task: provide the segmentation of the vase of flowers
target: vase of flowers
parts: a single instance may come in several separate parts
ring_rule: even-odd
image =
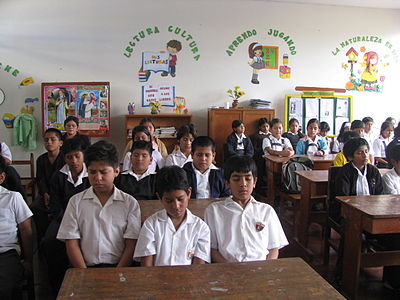
[[[150,108],[151,112],[151,114],[159,114],[161,109],[161,103],[157,100],[153,100],[155,101],[149,101]]]
[[[244,93],[246,92],[239,90],[241,86],[234,86],[234,88],[227,91],[228,95],[233,98],[232,107],[234,109],[238,107],[239,103],[239,98],[246,94]]]

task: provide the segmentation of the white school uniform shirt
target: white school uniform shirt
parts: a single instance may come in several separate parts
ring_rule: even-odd
[[[176,231],[175,228],[165,209],[163,209],[150,216],[144,223],[139,236],[134,255],[135,258],[147,256],[155,255],[154,266],[161,266],[188,265],[192,264],[193,256],[210,263],[210,230],[206,223],[186,209],[187,214],[185,219]]]
[[[244,209],[230,197],[225,200],[212,203],[205,209],[205,222],[209,225],[211,233],[211,248],[217,249],[222,256],[230,262],[240,262],[249,261],[266,260],[268,254],[270,249],[281,248],[289,244],[276,213],[270,205],[256,201],[252,196]]]
[[[153,159],[149,167],[149,170],[152,172],[156,172],[156,171],[157,165],[159,169],[163,168],[165,164],[165,160],[164,159],[161,155],[159,151],[153,149],[152,156]],[[123,161],[123,165],[122,170],[124,171],[132,169],[131,160],[131,153],[130,151],[126,153],[126,154]]]
[[[343,150],[344,143],[338,141],[338,139],[335,139],[335,140],[332,147],[332,152],[337,153],[342,152]]]
[[[237,148],[235,149],[240,150],[244,150],[244,148],[243,139],[247,137],[243,134],[242,134],[240,138],[235,132],[235,134],[237,138]]]
[[[71,183],[75,188],[83,183],[83,178],[88,177],[87,167],[86,166],[84,162],[82,172],[79,174],[77,179],[76,182],[73,179],[72,174],[68,165],[66,163],[60,170],[60,172],[68,176],[67,179],[67,181]]]
[[[138,174],[134,173],[132,169],[131,170],[127,170],[122,172],[121,174],[127,174],[134,177],[137,181],[139,181],[152,174],[156,174],[156,172],[153,172],[148,169],[142,174]]]
[[[8,160],[12,161],[12,155],[10,150],[8,146],[3,142],[1,142],[1,156],[3,156],[5,158],[10,159]]]
[[[373,143],[373,148],[374,156],[377,157],[382,158],[386,158],[386,151],[385,149],[391,141],[392,140],[391,138],[387,139],[386,139],[381,136],[379,136]]]
[[[400,194],[400,177],[396,172],[394,168],[390,170],[382,177],[383,184],[384,194],[396,194],[396,195]]]
[[[19,254],[21,253],[19,244],[18,240],[17,229],[18,224],[22,223],[33,215],[20,193],[12,191],[0,186],[0,254],[10,250],[16,250]]]
[[[197,199],[201,199],[210,198],[210,194],[211,190],[210,187],[209,178],[210,170],[213,169],[219,169],[213,164],[211,164],[209,168],[203,173],[202,173],[194,167],[193,163],[192,162],[192,166],[196,176],[197,188],[197,192],[196,197]]]
[[[275,138],[272,134],[265,138],[264,137],[263,142],[262,147],[264,151],[264,154],[268,154],[267,150],[265,149],[268,147],[272,148],[274,150],[278,151],[282,151],[288,148],[292,148],[292,146],[290,140],[287,138],[282,137],[279,139]]]
[[[367,167],[365,166],[363,173],[352,163],[352,166],[357,170],[358,174],[356,185],[356,192],[357,196],[370,195],[369,191],[369,187],[367,177]]]
[[[130,195],[123,192],[115,187],[112,195],[103,206],[91,187],[71,197],[68,204],[57,235],[58,240],[80,239],[80,246],[86,265],[90,266],[100,264],[117,264],[120,260],[125,247],[125,239],[137,239],[139,235],[141,223],[140,208],[136,199]]]
[[[173,152],[167,156],[166,160],[165,161],[165,166],[171,166],[175,165],[180,167],[182,168],[187,162],[191,162],[192,161],[192,157],[190,153],[188,157],[187,158],[180,149],[176,149],[178,150],[173,150]]]
[[[324,137],[319,136],[321,135],[317,135],[316,134],[314,142],[308,135],[306,138],[306,144],[307,142],[309,146],[308,147],[306,155],[314,155],[318,150],[318,141],[324,139]]]

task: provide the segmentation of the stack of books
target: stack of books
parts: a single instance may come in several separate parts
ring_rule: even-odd
[[[161,127],[156,129],[155,131],[155,135],[159,137],[171,136],[175,136],[176,135],[176,131],[175,127],[171,126],[173,127]]]
[[[258,109],[266,109],[270,107],[271,101],[262,99],[250,99],[250,107]]]

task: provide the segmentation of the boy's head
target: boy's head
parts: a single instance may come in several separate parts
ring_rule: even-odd
[[[265,133],[269,132],[270,126],[269,122],[267,118],[260,118],[258,122],[258,129],[263,132]]]
[[[171,53],[177,53],[182,49],[182,45],[181,42],[180,42],[176,40],[170,40],[167,44],[167,50]]]
[[[239,135],[243,134],[245,130],[245,128],[244,124],[242,120],[234,120],[232,123],[232,128],[235,133]]]
[[[364,117],[362,120],[363,124],[364,122],[365,127],[365,129],[364,127],[366,133],[369,133],[371,131],[374,121],[372,117]]]
[[[363,138],[352,138],[345,143],[343,149],[343,153],[346,157],[346,158],[354,163],[357,167],[365,165],[367,165],[369,158],[369,145],[367,141]]]
[[[231,157],[225,162],[224,167],[224,172],[225,180],[228,186],[231,190],[232,195],[235,200],[247,201],[250,197],[257,181],[257,168],[255,163],[253,159],[247,156],[238,156],[236,155]]]
[[[116,148],[113,144],[103,140],[101,140],[93,144],[89,147],[85,153],[85,161],[87,166],[88,172],[88,177],[89,181],[93,188],[96,193],[108,193],[113,190],[113,183],[114,179],[119,173],[119,160],[118,153]]]
[[[388,160],[389,160],[395,169],[396,173],[400,175],[400,143],[395,143],[397,144],[393,144],[387,147],[386,155]]]
[[[324,121],[320,123],[320,134],[321,136],[326,137],[329,131],[330,131],[330,127],[328,123]]]
[[[171,166],[169,167],[165,167],[161,169],[157,172],[156,179],[156,190],[158,198],[160,199],[169,216],[172,218],[180,218],[185,215],[188,204],[191,194],[191,188],[188,182],[186,172],[181,168],[177,166]]]
[[[134,127],[132,131],[132,140],[135,141],[141,141],[139,140],[146,141],[152,141],[151,134],[147,127],[143,125],[139,125],[135,127]]]
[[[179,146],[182,152],[191,151],[191,147],[192,143],[197,136],[197,133],[195,128],[193,124],[183,125],[178,131],[177,134],[177,139],[179,143]]]
[[[275,137],[278,138],[280,138],[283,132],[283,125],[282,121],[279,118],[275,118],[271,120],[270,125],[271,134]]]
[[[360,120],[354,120],[351,122],[351,126],[350,129],[357,132],[362,137],[364,136],[365,128],[365,124]]]
[[[53,128],[50,128],[45,131],[44,138],[44,143],[45,149],[49,152],[51,152],[58,151],[63,144],[61,132],[57,129]]]
[[[67,133],[67,134],[72,136],[76,134],[78,132],[79,124],[79,120],[77,117],[73,116],[69,116],[65,119],[64,123],[64,127]]]
[[[0,183],[1,185],[4,181],[6,177],[6,172],[5,174],[7,166],[7,165],[4,158],[0,154]]]
[[[63,148],[64,158],[71,171],[79,174],[82,170],[83,169],[84,157],[84,153],[86,149],[86,147],[81,138],[77,137],[73,137],[75,138],[68,139],[64,141]]]
[[[345,131],[343,134],[343,143],[345,143],[349,140],[353,138],[360,138],[360,136],[357,132],[353,131]]]
[[[193,164],[196,169],[203,173],[209,168],[214,160],[216,154],[215,149],[215,143],[213,139],[207,136],[199,136],[193,141],[192,146],[192,154]]]
[[[152,155],[153,150],[152,145],[152,143],[144,141],[136,141],[132,143],[131,152],[131,159],[132,169],[134,173],[138,174],[142,174],[146,172],[152,161],[153,160]]]

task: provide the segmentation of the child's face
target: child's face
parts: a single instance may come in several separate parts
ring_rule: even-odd
[[[88,177],[89,181],[95,192],[100,193],[110,193],[113,189],[113,183],[115,178],[119,173],[119,168],[115,168],[101,161],[95,161],[90,163],[88,167]]]
[[[1,185],[4,181],[6,177],[6,176],[5,172],[1,172],[0,175],[0,183]]]
[[[364,137],[365,132],[364,128],[356,128],[352,130],[356,132],[360,135],[360,137]]]
[[[239,125],[240,126],[234,128],[235,133],[239,135],[243,134],[245,132],[245,128],[244,124],[243,124]]]
[[[134,141],[145,141],[149,142],[150,140],[150,138],[146,133],[142,132],[137,132],[134,137]]]
[[[168,46],[167,47],[167,51],[170,53],[174,54],[178,53],[178,50],[175,48]]]
[[[297,134],[299,129],[299,123],[297,122],[293,122],[289,127],[290,131],[294,134]]]
[[[369,151],[368,146],[364,145],[362,146],[360,146],[354,153],[353,157],[350,157],[350,159],[357,167],[361,167],[366,165],[368,164],[369,156]]]
[[[262,50],[258,49],[254,51],[254,55],[258,57],[262,56]]]
[[[149,152],[147,150],[141,149],[135,149],[131,155],[131,161],[133,173],[142,174],[146,172],[153,159]]]
[[[307,135],[312,138],[316,136],[319,130],[319,128],[318,123],[312,123],[307,126]]]
[[[191,150],[191,146],[194,139],[193,135],[192,134],[188,134],[184,136],[179,140],[179,145],[182,152],[192,151]]]
[[[269,131],[269,124],[267,123],[262,124],[259,128],[259,130],[265,133],[268,133]]]
[[[49,133],[45,133],[44,140],[44,144],[45,148],[48,152],[52,152],[57,150],[61,147],[63,143],[54,132],[47,132]]]
[[[382,132],[382,136],[386,139],[390,138],[393,132],[393,127],[389,127],[387,128],[383,131]]]
[[[374,123],[370,121],[365,123],[365,128],[364,128],[366,133],[369,133],[371,131],[373,124]]]
[[[65,156],[64,155],[67,166],[68,165],[71,171],[72,172],[76,173],[80,173],[82,171],[83,167],[84,160],[84,156],[83,152],[79,151],[73,151],[66,153]]]
[[[238,201],[246,201],[250,199],[252,192],[255,187],[256,183],[256,179],[253,176],[251,172],[246,173],[240,172],[233,172],[230,177],[229,182],[227,182],[228,187],[231,189],[232,197],[233,195],[233,200]]]
[[[188,207],[188,203],[191,195],[191,188],[189,188],[188,192],[181,190],[173,190],[168,192],[164,192],[160,199],[163,206],[167,212],[167,213],[171,219],[180,219],[184,217],[186,213],[186,208]]]
[[[77,124],[73,121],[72,120],[68,122],[67,122],[65,126],[66,133],[71,136],[73,136],[78,133],[78,128]]]
[[[328,134],[328,130],[324,129],[326,130],[322,130],[321,129],[320,134],[322,137],[326,137]]]
[[[283,130],[283,126],[282,123],[276,123],[272,126],[271,131],[272,135],[276,138],[280,138],[282,134]]]
[[[193,164],[195,167],[197,169],[202,173],[206,171],[209,168],[213,161],[216,153],[212,151],[212,147],[210,146],[206,146],[204,147],[197,147],[194,153],[192,153]]]
[[[147,127],[148,130],[153,137],[155,129],[151,122],[146,122],[142,125],[146,127]]]

